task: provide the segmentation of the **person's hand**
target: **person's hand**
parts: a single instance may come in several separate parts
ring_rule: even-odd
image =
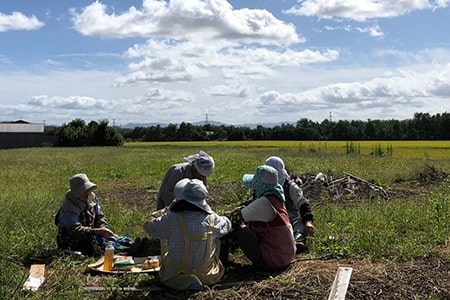
[[[153,221],[153,220],[162,216],[168,213],[172,210],[173,205],[176,203],[176,199],[174,199],[169,205],[163,208],[156,211],[152,212],[150,216],[149,221]]]
[[[306,233],[311,236],[314,235],[315,229],[314,225],[313,225],[312,221],[307,221],[305,224]]]
[[[95,234],[99,235],[105,238],[106,239],[114,235],[113,230],[112,232],[109,228],[103,227],[101,228],[96,228],[95,230]]]

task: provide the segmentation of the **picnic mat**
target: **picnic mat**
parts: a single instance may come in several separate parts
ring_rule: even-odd
[[[127,266],[123,266],[117,267],[115,265],[111,271],[107,271],[103,270],[104,256],[103,256],[94,263],[87,265],[87,269],[94,272],[98,272],[106,274],[112,274],[135,273],[149,273],[158,272],[160,269],[160,267],[144,269],[144,263],[147,257],[133,257],[134,264],[132,264]],[[127,256],[114,255],[114,259],[122,259]]]

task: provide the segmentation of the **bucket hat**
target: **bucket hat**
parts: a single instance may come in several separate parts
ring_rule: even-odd
[[[81,173],[74,175],[70,180],[70,189],[74,194],[77,198],[79,197],[85,192],[90,189],[94,189],[97,188],[97,185],[89,180],[86,174],[82,173]]]
[[[260,197],[271,194],[275,194],[283,201],[285,201],[283,190],[282,186],[278,182],[278,171],[274,168],[270,166],[266,165],[262,165],[257,168],[254,174],[245,174],[242,179],[243,183],[247,186],[255,191],[255,196]]]
[[[174,194],[177,201],[186,201],[208,213],[214,213],[210,207],[207,203],[205,199],[208,195],[208,192],[204,184],[201,180],[184,178],[177,182],[174,188]]]

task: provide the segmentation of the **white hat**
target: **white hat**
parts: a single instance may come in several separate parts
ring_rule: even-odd
[[[215,165],[213,157],[209,156],[206,152],[202,151],[201,150],[198,154],[194,154],[184,158],[192,164],[193,161],[195,164],[195,168],[198,172],[200,174],[206,177],[207,177],[213,173]]]
[[[70,189],[75,195],[77,197],[81,196],[83,193],[90,189],[94,189],[97,188],[97,185],[91,182],[88,178],[86,174],[81,173],[74,175],[70,180]]]
[[[208,213],[214,213],[210,207],[207,203],[205,199],[208,195],[208,192],[204,184],[201,180],[184,178],[177,182],[174,188],[174,194],[177,201],[186,201],[190,203],[204,211]]]
[[[284,184],[285,180],[290,178],[285,168],[285,165],[283,161],[280,157],[275,156],[271,156],[266,160],[265,164],[274,168],[278,171],[278,183],[282,185]]]

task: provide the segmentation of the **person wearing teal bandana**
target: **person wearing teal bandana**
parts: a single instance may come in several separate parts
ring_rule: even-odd
[[[233,224],[234,231],[233,236],[244,253],[251,262],[255,268],[264,271],[273,271],[285,268],[292,260],[296,253],[296,247],[293,235],[293,231],[286,208],[284,194],[282,186],[278,182],[278,173],[276,169],[268,165],[258,166],[254,174],[245,174],[242,179],[244,184],[253,190],[255,194],[255,200],[250,203],[246,206],[242,206],[231,212],[227,215]]]

